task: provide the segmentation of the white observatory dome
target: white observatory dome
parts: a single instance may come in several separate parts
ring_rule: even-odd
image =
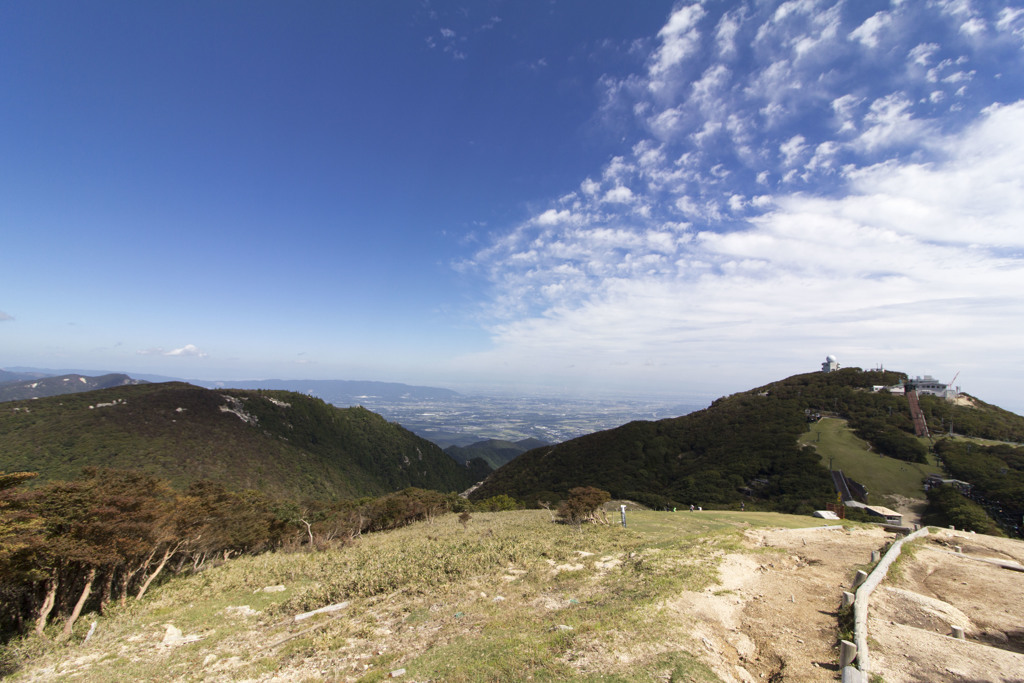
[[[826,357],[826,361],[830,363],[833,363],[837,361],[837,359],[835,355],[829,355]]]

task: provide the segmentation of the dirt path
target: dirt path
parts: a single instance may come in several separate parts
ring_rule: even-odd
[[[725,683],[838,681],[838,609],[843,591],[849,590],[855,570],[868,568],[872,550],[879,550],[897,537],[879,528],[850,530],[822,528],[788,530],[753,530],[746,533],[748,552],[726,556],[720,569],[721,583],[702,592],[684,594],[670,606],[689,626],[693,642],[687,647],[705,661]],[[930,683],[938,681],[1024,683],[1024,573],[967,558],[988,558],[1024,564],[1024,542],[958,532],[940,532],[929,537],[900,561],[900,568],[873,593],[869,614],[872,672],[882,675],[887,683]],[[963,626],[967,640],[951,638],[951,625]]]
[[[698,653],[725,683],[798,681],[812,683],[839,679],[837,637],[839,604],[857,568],[869,564],[872,550],[878,550],[895,537],[878,527],[853,530],[819,528],[815,529],[747,531],[747,543],[754,552],[727,556],[720,569],[721,584],[699,593],[684,594],[672,606],[682,619],[692,623],[692,652]]]
[[[909,498],[894,494],[889,496],[888,506],[898,512],[903,516],[903,525],[912,528],[917,528],[921,523],[927,504],[925,500],[921,499]]]

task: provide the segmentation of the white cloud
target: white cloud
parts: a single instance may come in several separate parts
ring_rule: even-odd
[[[939,49],[939,45],[932,43],[921,43],[914,47],[909,54],[912,62],[920,66],[928,66],[932,57]]]
[[[853,31],[849,35],[850,38],[858,41],[867,47],[874,48],[878,46],[879,42],[879,34],[886,28],[892,24],[892,16],[887,12],[878,12],[866,20]]]
[[[634,145],[633,154],[637,161],[639,167],[647,172],[656,172],[664,165],[665,161],[664,149],[662,145],[657,145],[650,141],[643,141]]]
[[[14,320],[14,318],[8,314],[2,311],[0,311],[0,321],[7,321]]]
[[[698,147],[711,144],[716,135],[724,128],[720,122],[709,120],[705,121],[701,129],[694,132],[690,137]]]
[[[734,56],[737,52],[736,39],[740,26],[740,11],[736,11],[728,12],[722,16],[716,28],[716,44],[720,57],[727,58]]]
[[[700,33],[696,27],[698,23],[706,14],[705,10],[698,4],[680,7],[671,16],[667,24],[659,31],[658,36],[661,40],[661,44],[653,56],[649,70],[650,88],[655,91],[664,88],[669,71],[682,63],[698,51],[700,40]]]
[[[899,145],[910,145],[918,143],[922,136],[930,133],[930,127],[926,122],[915,119],[912,114],[912,102],[901,92],[896,92],[877,99],[870,105],[868,114],[863,118],[867,127],[857,139],[855,144],[869,151]]]
[[[811,171],[828,170],[833,168],[834,160],[836,155],[840,149],[840,144],[831,141],[827,141],[818,145],[811,160],[807,163],[806,168]]]
[[[1007,8],[1000,9],[996,25],[998,31],[1011,34],[1019,38],[1024,38],[1024,8]]]
[[[986,22],[979,18],[975,17],[963,23],[960,28],[960,31],[966,35],[973,37],[979,36],[985,32],[987,27]]]
[[[987,62],[970,52],[987,48],[959,32],[974,17],[969,4],[945,2],[939,18],[933,5],[901,2],[857,25],[842,25],[841,2],[800,0],[777,6],[752,3],[716,19],[714,49],[695,51],[705,10],[687,5],[672,15],[643,75],[619,81],[620,112],[634,112],[640,140],[581,183],[569,216],[562,201],[477,255],[497,291],[491,329],[496,351],[475,358],[482,370],[500,361],[577,381],[595,368],[622,368],[622,382],[643,385],[665,381],[666,369],[688,376],[727,372],[749,355],[758,368],[802,354],[816,358],[830,352],[870,353],[853,363],[952,362],[1017,343],[1024,304],[1016,295],[1024,280],[1024,102],[996,106],[978,99]],[[967,106],[957,118],[939,119],[954,101],[952,89],[971,83],[958,100]],[[989,24],[1008,32],[1023,16],[1005,14],[1001,25],[990,11]],[[779,193],[787,182],[798,183],[799,194]],[[928,42],[912,27],[929,25]]]
[[[969,17],[973,15],[970,0],[934,0],[934,4],[939,7],[940,11],[944,14],[957,18]]]
[[[634,199],[634,195],[632,191],[629,187],[621,186],[617,186],[607,191],[603,198],[603,202],[620,203],[631,203]]]
[[[716,105],[719,101],[719,95],[729,83],[731,72],[725,65],[717,64],[705,70],[700,79],[694,82],[692,88],[692,100],[704,110],[717,109]]]
[[[204,357],[208,355],[201,351],[195,346],[191,344],[188,344],[183,347],[171,350],[164,355],[170,356],[187,356]]]
[[[604,171],[603,176],[606,181],[622,182],[632,174],[635,169],[633,165],[627,161],[624,156],[616,156],[609,162]]]
[[[844,132],[856,130],[856,125],[854,121],[856,109],[863,100],[851,94],[847,94],[832,100],[831,107],[835,114],[840,124],[837,132]]]
[[[780,22],[795,14],[810,14],[817,9],[819,3],[814,0],[790,0],[780,4],[776,10],[773,18],[775,22]]]
[[[797,134],[782,144],[779,149],[783,156],[783,162],[785,166],[792,166],[803,153],[806,148],[804,136]]]
[[[541,214],[536,218],[536,222],[540,225],[557,225],[557,224],[569,221],[571,217],[571,212],[568,210],[557,211],[554,209],[549,209]]]
[[[192,344],[187,344],[185,346],[167,351],[162,348],[154,348],[138,351],[138,355],[156,355],[168,357],[197,357],[204,358],[208,355]]]
[[[628,363],[628,371],[650,383],[658,378],[641,368],[641,360],[655,358],[672,368],[724,364],[753,353],[768,362],[773,358],[804,354],[810,371],[815,356],[839,348],[887,354],[887,363],[921,362],[920,353],[961,363],[961,355],[1013,344],[1020,331],[1011,321],[1024,319],[1024,302],[1014,294],[1024,282],[1024,261],[997,253],[1001,246],[1020,246],[1024,238],[1016,228],[1024,218],[1024,134],[1024,104],[992,110],[985,121],[964,135],[945,142],[950,158],[927,167],[889,163],[870,167],[854,178],[850,194],[845,198],[775,197],[775,208],[737,232],[701,231],[696,242],[676,242],[669,233],[658,233],[659,249],[682,255],[670,270],[659,260],[640,262],[655,253],[623,231],[576,232],[582,252],[613,244],[628,248],[633,261],[621,257],[618,265],[633,277],[616,276],[615,263],[602,263],[608,275],[574,287],[586,296],[572,302],[562,287],[544,314],[502,324],[493,329],[502,355],[529,359],[530,366],[563,375],[570,357],[580,367],[606,367],[612,357]],[[999,139],[1017,141],[992,158],[993,144]],[[905,342],[927,336],[928,350]],[[962,332],[977,340],[972,352],[964,345]]]

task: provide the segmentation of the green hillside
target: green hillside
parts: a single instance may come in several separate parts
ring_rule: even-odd
[[[40,473],[37,481],[74,478],[87,466],[143,470],[183,488],[193,481],[207,479],[238,489],[254,489],[294,499],[351,497],[380,494],[412,486],[445,491],[465,490],[473,478],[437,446],[363,408],[340,409],[303,394],[275,391],[209,390],[178,382],[119,387],[106,390],[3,404],[0,414],[0,471],[31,471]]]
[[[941,471],[933,456],[929,455],[927,464],[902,461],[875,453],[869,444],[855,435],[845,420],[834,418],[823,418],[816,423],[800,438],[800,442],[814,447],[820,455],[822,464],[843,471],[844,475],[866,487],[870,503],[886,505],[892,495],[924,500],[923,480],[929,474]]]
[[[740,503],[782,511],[804,511],[821,506],[835,497],[826,464],[806,437],[811,425],[822,415],[840,417],[883,465],[875,480],[864,471],[867,487],[882,494],[911,492],[921,498],[920,477],[930,465],[927,443],[915,437],[906,397],[871,390],[875,386],[892,386],[907,376],[902,373],[847,368],[836,372],[798,375],[715,401],[709,408],[685,416],[653,422],[634,422],[615,429],[588,435],[557,445],[531,450],[494,472],[472,496],[486,497],[504,493],[530,501],[562,499],[573,486],[594,486],[610,491],[613,497],[629,498],[657,507],[671,506],[738,507]],[[927,415],[937,423],[948,410],[963,428],[991,438],[1011,438],[1024,428],[1023,418],[979,402],[973,407],[936,405],[937,401],[921,400]],[[847,448],[868,450],[850,443]]]
[[[987,403],[967,394],[961,394],[961,398],[955,403],[933,396],[925,395],[920,397],[921,408],[926,417],[929,428],[933,434],[947,433],[952,426],[953,434],[1003,442],[1024,443],[1024,418],[1017,414]]]

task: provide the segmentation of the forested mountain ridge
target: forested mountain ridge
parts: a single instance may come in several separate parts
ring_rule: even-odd
[[[497,439],[487,439],[465,446],[452,445],[444,449],[446,453],[460,463],[469,463],[475,458],[479,458],[493,468],[497,468],[505,464],[526,451],[546,445],[547,442],[534,438],[528,438],[513,442]]]
[[[0,402],[40,398],[71,393],[77,393],[112,387],[146,383],[145,381],[134,379],[125,374],[116,373],[97,376],[85,376],[78,374],[70,374],[58,376],[5,380],[0,377]],[[17,377],[16,373],[4,373],[12,377]]]
[[[0,471],[38,471],[38,481],[74,478],[87,466],[142,470],[182,488],[197,480],[212,480],[236,489],[252,489],[297,500],[378,495],[412,486],[443,491],[463,490],[473,483],[467,469],[458,465],[437,446],[363,408],[340,409],[303,394],[276,391],[210,390],[179,382],[129,386],[3,404],[0,410]]]
[[[738,506],[741,501],[767,509],[802,513],[821,506],[835,498],[828,473],[815,450],[796,442],[817,414],[833,414],[848,419],[850,426],[880,454],[905,460],[923,462],[928,448],[915,436],[905,397],[871,388],[894,385],[907,377],[901,372],[848,368],[835,372],[802,374],[716,400],[709,408],[681,417],[650,422],[638,421],[559,444],[530,450],[494,472],[472,495],[475,499],[504,494],[530,501],[562,499],[575,486],[593,486],[607,490],[615,497],[628,498],[657,507],[698,505],[708,507]],[[952,405],[938,399],[921,401],[933,431],[941,432],[944,418],[964,427],[959,434],[1014,440],[1024,427],[1024,418],[976,401],[973,406]]]

